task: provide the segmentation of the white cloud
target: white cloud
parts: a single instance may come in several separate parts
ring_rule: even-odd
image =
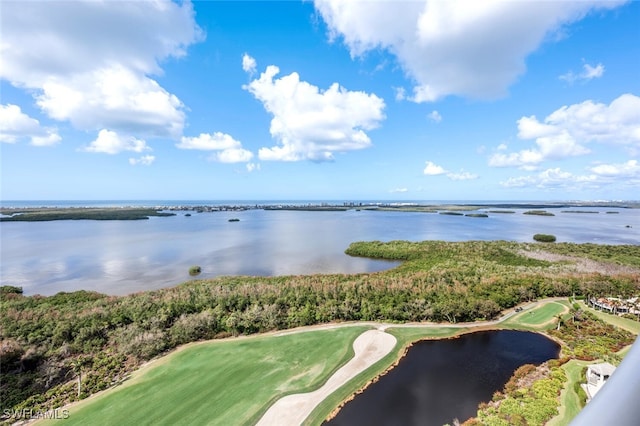
[[[451,94],[479,98],[493,98],[504,95],[508,86],[525,71],[525,58],[566,25],[581,19],[592,10],[611,9],[623,4],[626,0],[563,2],[545,2],[543,7],[535,2],[461,0],[457,1],[423,0],[402,3],[402,8],[392,1],[375,1],[371,2],[331,0],[314,0],[315,7],[327,24],[331,40],[342,39],[354,58],[372,50],[385,49],[396,56],[401,66],[415,83],[412,100],[416,102],[434,101]]]
[[[60,120],[68,120],[78,129],[96,129],[106,127],[125,133],[131,133],[162,137],[179,137],[182,133],[185,116],[182,102],[175,96],[169,93],[153,80],[122,67],[113,67],[66,78],[65,82],[49,81],[42,85],[40,94],[36,96],[36,104],[53,119]]]
[[[523,117],[518,121],[518,138],[527,140],[534,139],[536,147],[510,153],[497,152],[489,158],[489,166],[500,167],[514,166],[531,169],[548,160],[555,160],[588,154],[590,150],[585,145],[592,142],[620,145],[638,146],[640,142],[640,98],[632,94],[623,94],[608,105],[589,100],[581,103],[562,107],[548,116],[541,123],[535,116]],[[499,150],[504,152],[504,146],[500,145]]]
[[[624,163],[612,164],[601,164],[588,168],[588,174],[576,174],[556,168],[548,169],[533,175],[512,177],[500,184],[505,187],[516,188],[530,188],[554,190],[568,190],[573,191],[603,189],[614,187],[629,187],[633,188],[640,187],[640,165],[637,160],[630,160]]]
[[[444,175],[448,178],[455,181],[472,180],[477,179],[479,175],[462,170],[458,173],[449,171],[442,167],[430,161],[426,161],[426,166],[423,172],[426,175],[431,176]]]
[[[594,67],[588,64],[584,64],[583,69],[584,67],[584,70],[581,77],[587,80],[590,80],[594,78],[599,78],[603,76],[605,69],[605,67],[600,63]]]
[[[453,172],[449,172],[446,176],[452,180],[460,181],[467,180],[474,180],[478,178],[478,175],[463,170],[457,173]]]
[[[407,193],[408,191],[408,189],[406,188],[396,188],[389,191],[391,193]]]
[[[152,164],[155,160],[155,156],[151,155],[147,155],[136,158],[129,158],[129,163],[132,165],[143,165],[148,166]]]
[[[441,122],[442,121],[442,117],[440,113],[436,110],[434,110],[426,116],[428,117],[428,118],[437,123]]]
[[[444,174],[446,173],[446,170],[440,166],[435,164],[431,161],[427,161],[425,169],[424,168],[423,173],[426,175],[432,176]]]
[[[376,128],[385,117],[383,111],[385,105],[383,100],[375,95],[356,91],[349,91],[334,82],[326,91],[301,80],[296,72],[280,78],[274,78],[280,72],[278,67],[271,65],[257,78],[242,87],[263,103],[264,107],[273,117],[270,127],[270,133],[277,141],[277,145],[270,148],[261,148],[258,153],[260,160],[297,161],[303,160],[324,161],[332,161],[334,153],[362,149],[371,146],[371,141],[366,131]]]
[[[401,87],[394,87],[395,95],[395,100],[397,101],[401,101],[405,99],[406,99],[406,92],[405,88]]]
[[[249,162],[253,157],[253,153],[243,148],[241,142],[236,140],[231,136],[227,134],[219,132],[213,134],[203,133],[196,137],[182,137],[180,143],[175,146],[181,149],[186,149],[212,151],[220,151],[209,157],[210,160],[226,163]]]
[[[560,168],[554,168],[545,170],[535,175],[516,177],[509,178],[507,181],[501,182],[502,186],[513,188],[534,187],[540,189],[573,189],[571,190],[583,189],[587,187],[595,188],[599,186],[598,178],[594,175],[575,175],[569,172],[561,170]]]
[[[41,126],[39,121],[22,112],[19,106],[11,104],[0,105],[0,142],[14,143],[21,139],[29,139],[31,144],[37,146],[49,146],[57,144],[61,139],[56,129],[43,127]]]
[[[260,169],[260,164],[258,163],[252,163],[250,162],[246,164],[246,167],[248,172],[259,171]]]
[[[254,58],[245,53],[242,58],[242,67],[244,71],[252,75],[256,72],[257,63],[256,62]]]
[[[572,70],[558,77],[563,80],[570,84],[572,84],[577,81],[581,81],[586,82],[591,80],[595,78],[599,78],[604,75],[605,67],[600,63],[597,65],[595,67],[585,63],[583,66],[583,70],[580,74],[575,74]]]
[[[147,146],[145,141],[131,136],[123,136],[113,131],[104,129],[99,132],[98,137],[82,150],[87,152],[115,154],[125,151],[130,151],[139,153],[150,150],[152,149]]]
[[[230,149],[226,149],[216,154],[217,161],[224,163],[228,163],[249,162],[253,157],[253,153],[247,150],[240,148],[232,148]]]
[[[625,163],[617,164],[601,164],[589,168],[591,172],[601,177],[607,177],[621,179],[640,179],[640,165],[637,160],[630,160]]]
[[[241,147],[241,143],[229,135],[220,132],[216,132],[213,134],[203,133],[196,137],[182,137],[180,143],[175,146],[181,149],[210,150],[223,150]]]
[[[188,1],[178,3],[167,0],[131,2],[108,1],[38,2],[4,2],[1,16],[3,65],[0,76],[16,87],[30,90],[34,95],[38,106],[53,119],[68,120],[77,128],[84,130],[112,129],[117,132],[140,135],[179,137],[184,125],[184,106],[176,96],[168,92],[149,76],[162,73],[160,63],[170,57],[183,57],[189,45],[201,39],[202,33],[195,22],[193,7]]]

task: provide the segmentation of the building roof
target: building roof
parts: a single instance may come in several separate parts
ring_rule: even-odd
[[[616,367],[609,363],[600,363],[598,364],[593,364],[589,366],[589,369],[595,372],[601,376],[611,376],[611,374],[615,371]]]

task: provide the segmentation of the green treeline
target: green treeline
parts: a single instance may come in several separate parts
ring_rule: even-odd
[[[5,214],[10,216],[0,218],[0,221],[43,221],[66,220],[141,220],[148,219],[152,216],[175,216],[175,213],[160,212],[154,209],[148,208],[65,208],[61,209],[51,208],[41,208],[39,209],[7,209],[0,211],[0,213]]]
[[[590,274],[573,272],[563,264],[532,259],[520,254],[541,247],[536,244],[473,241],[456,243],[436,241],[416,243],[397,241],[388,243],[375,242],[351,244],[347,254],[405,261],[398,268],[379,273],[347,275],[343,274],[274,277],[230,277],[190,282],[176,287],[118,297],[83,291],[49,296],[24,296],[16,288],[4,288],[0,305],[0,348],[2,381],[0,391],[1,408],[51,408],[78,399],[77,387],[72,380],[81,374],[81,398],[120,382],[141,363],[181,344],[193,341],[336,321],[372,320],[377,321],[469,321],[494,318],[503,310],[522,302],[545,297],[579,294],[608,295],[636,295],[640,286],[639,274]],[[554,249],[598,258],[613,247],[588,248],[559,244]],[[614,246],[621,252],[614,256],[616,261],[640,257],[640,246]]]

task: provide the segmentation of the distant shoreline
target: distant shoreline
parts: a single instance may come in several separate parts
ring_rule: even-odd
[[[640,208],[640,201],[612,202],[592,202],[506,203],[459,203],[428,203],[364,202],[352,202],[330,203],[325,202],[293,204],[274,203],[252,204],[177,204],[148,206],[80,207],[76,206],[60,207],[0,207],[0,221],[41,221],[64,220],[140,220],[155,216],[175,216],[177,211],[183,211],[201,213],[208,212],[256,210],[279,211],[334,211],[338,212],[352,210],[442,213],[450,214],[461,211],[466,212],[487,209],[555,209],[578,208]],[[562,213],[598,213],[583,210],[579,211],[562,211]],[[494,211],[488,213],[504,213],[505,211]]]

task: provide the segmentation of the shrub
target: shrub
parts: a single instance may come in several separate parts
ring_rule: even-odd
[[[554,242],[556,241],[556,237],[554,235],[546,234],[535,234],[533,237],[534,240],[540,242]]]
[[[3,285],[5,286],[0,286],[0,295],[13,294],[23,294],[23,291],[22,287],[13,286],[9,285]]]
[[[189,275],[194,276],[196,276],[200,274],[201,272],[201,267],[196,265],[189,267]]]

